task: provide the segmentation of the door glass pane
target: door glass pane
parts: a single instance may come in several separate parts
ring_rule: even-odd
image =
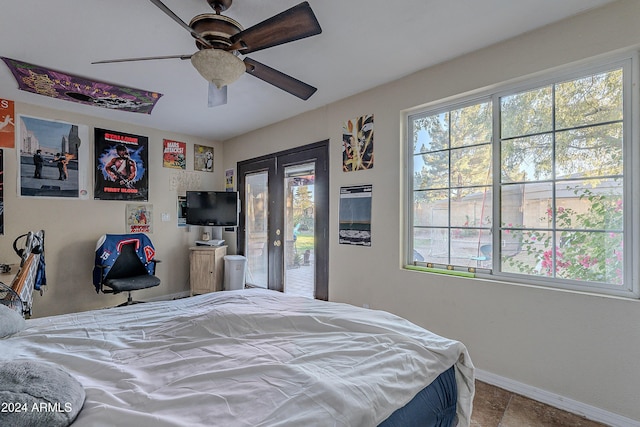
[[[314,189],[315,177],[315,162],[285,167],[284,172],[284,210],[284,261],[285,265],[284,286],[284,292],[312,298],[315,294],[314,254],[315,242],[314,236],[315,220]]]
[[[268,206],[268,174],[266,171],[246,175],[245,181],[246,207],[246,216],[245,220],[246,228],[245,246],[247,254],[248,264],[247,282],[252,285],[267,288],[268,284]]]

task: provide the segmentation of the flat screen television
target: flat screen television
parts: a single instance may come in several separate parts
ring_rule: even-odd
[[[238,226],[238,192],[210,191],[186,191],[186,223],[190,225],[214,226],[233,227]]]

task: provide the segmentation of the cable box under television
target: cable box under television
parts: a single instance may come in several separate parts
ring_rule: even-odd
[[[199,246],[221,246],[224,244],[225,240],[216,239],[212,239],[207,241],[199,240],[195,241],[196,245]]]

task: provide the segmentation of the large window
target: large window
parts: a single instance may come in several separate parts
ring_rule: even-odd
[[[461,103],[443,105],[408,116],[410,210],[407,261],[413,264],[497,276],[507,280],[638,297],[637,285],[633,285],[632,241],[638,236],[632,220],[631,185],[637,174],[632,142],[631,59],[576,73],[557,76],[544,82],[529,81],[520,86]]]

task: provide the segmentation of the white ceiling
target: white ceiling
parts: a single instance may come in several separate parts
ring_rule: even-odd
[[[87,78],[164,94],[150,115],[104,109],[19,91],[12,75],[6,66],[0,62],[0,97],[28,103],[221,141],[322,106],[412,73],[416,71],[607,3],[612,0],[308,0],[323,30],[320,35],[253,53],[248,56],[318,88],[317,92],[307,101],[303,101],[258,79],[246,74],[228,88],[228,105],[207,108],[207,83],[188,62],[177,59],[97,65],[91,65],[92,61],[108,59],[194,53],[196,49],[192,36],[148,0],[18,0],[4,3],[0,8],[0,55]],[[236,0],[224,14],[237,20],[246,28],[299,3],[301,0]],[[164,0],[165,4],[187,24],[195,14],[212,12],[205,0]]]

